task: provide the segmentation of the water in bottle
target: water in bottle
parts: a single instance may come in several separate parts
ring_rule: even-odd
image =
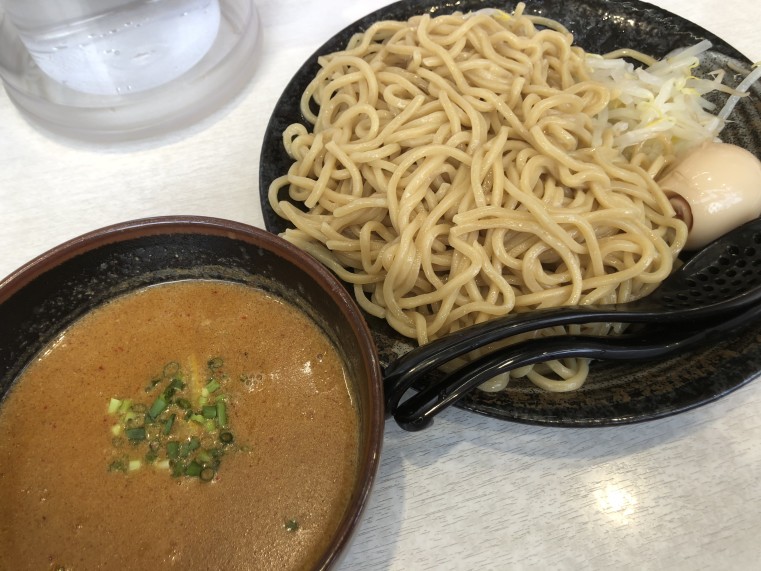
[[[100,95],[129,94],[157,87],[180,76],[199,62],[214,44],[220,25],[220,7],[216,0],[0,0],[10,20],[18,30],[21,39],[38,67],[54,80],[76,91]]]

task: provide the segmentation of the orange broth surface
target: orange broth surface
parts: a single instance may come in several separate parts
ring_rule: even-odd
[[[224,282],[195,280],[153,286],[110,302],[79,320],[43,351],[21,375],[0,407],[0,570],[182,569],[215,570],[309,568],[326,548],[347,507],[356,476],[358,449],[358,411],[341,359],[328,339],[308,317],[287,303],[251,287]],[[131,441],[112,427],[124,422],[108,408],[112,397],[150,406],[163,385],[151,386],[169,363],[183,372],[183,392],[199,413],[202,399],[223,401],[227,417],[225,429],[183,418],[175,420],[169,436],[157,437],[158,459],[146,461],[152,434],[163,429],[166,418],[145,425],[149,435],[145,441]],[[204,446],[222,451],[209,482],[189,475],[173,475],[164,449],[168,441],[186,442],[195,433]],[[225,364],[215,372],[221,388],[204,398],[212,361]],[[114,469],[114,459],[141,460],[140,468]],[[217,438],[223,429],[235,437],[232,444],[219,445]]]

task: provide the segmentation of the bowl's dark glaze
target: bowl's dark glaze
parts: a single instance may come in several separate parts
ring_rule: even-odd
[[[373,339],[361,314],[346,291],[331,273],[298,249],[268,232],[235,222],[199,217],[168,217],[133,221],[98,230],[68,242],[40,256],[0,282],[0,399],[4,396],[26,363],[74,320],[114,297],[148,285],[181,279],[218,279],[251,284],[284,298],[311,316],[329,336],[342,354],[356,389],[360,411],[360,457],[356,485],[347,512],[331,545],[318,568],[326,568],[333,563],[350,538],[366,502],[378,466],[384,422],[380,369]]]
[[[528,423],[562,426],[593,426],[630,423],[671,415],[714,400],[752,380],[761,370],[761,331],[760,327],[724,344],[662,363],[594,364],[588,381],[579,391],[560,394],[541,391],[529,383],[516,382],[500,393],[471,392],[456,405],[488,416]],[[653,5],[629,0],[534,0],[527,2],[526,12],[559,20],[574,34],[576,43],[589,51],[603,53],[625,47],[637,49],[656,57],[664,56],[674,49],[691,46],[704,39],[711,40],[713,47],[702,60],[701,72],[724,68],[728,73],[725,83],[735,86],[742,78],[735,70],[751,68],[751,62],[726,42],[704,29]],[[426,12],[436,15],[460,11],[465,12],[489,7],[512,11],[518,2],[490,2],[486,0],[403,0],[380,9],[355,22],[331,38],[312,55],[295,74],[278,101],[265,133],[261,154],[259,183],[262,209],[266,227],[277,234],[286,229],[286,222],[275,214],[269,206],[267,191],[271,182],[286,173],[292,162],[283,149],[282,132],[290,123],[299,122],[309,126],[301,114],[299,106],[301,95],[318,70],[317,56],[343,49],[353,34],[363,31],[374,22],[385,19],[405,20],[414,15]],[[752,151],[761,158],[761,86],[757,83],[751,90],[751,96],[740,101],[722,135],[723,139]],[[366,315],[377,342],[383,365],[412,348],[411,342],[394,331],[382,320]],[[725,96],[713,95],[708,98],[718,105],[723,103]]]

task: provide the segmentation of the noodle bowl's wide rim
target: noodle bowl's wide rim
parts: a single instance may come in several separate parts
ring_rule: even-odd
[[[337,278],[309,255],[272,233],[243,223],[212,217],[179,215],[136,219],[107,226],[76,237],[45,252],[22,266],[0,281],[0,309],[14,305],[14,297],[30,285],[46,278],[46,274],[86,253],[102,248],[117,247],[132,240],[149,236],[215,236],[242,241],[272,253],[285,264],[302,270],[323,293],[331,298],[356,336],[361,353],[363,372],[368,380],[368,398],[359,429],[365,436],[365,441],[360,450],[356,485],[345,514],[326,552],[316,566],[320,569],[331,567],[349,542],[364,510],[372,488],[380,460],[385,420],[383,406],[381,372],[376,347],[370,331],[358,307]],[[3,389],[2,398],[8,385]]]
[[[760,331],[750,332],[732,343],[738,349],[732,358],[722,345],[700,354],[690,354],[654,366],[610,364],[595,367],[594,379],[574,393],[548,394],[516,383],[500,393],[490,394],[473,391],[456,405],[479,414],[522,423],[570,427],[620,425],[666,417],[711,402],[746,384],[761,371],[761,347],[755,340]],[[608,51],[630,46],[660,58],[676,47],[693,45],[706,38],[714,44],[708,55],[725,66],[749,67],[752,63],[729,44],[703,28],[656,6],[639,1],[583,0],[536,0],[528,3],[526,11],[555,19],[567,26],[584,49]],[[270,231],[281,232],[286,225],[269,207],[267,191],[272,180],[287,172],[291,160],[283,152],[282,132],[291,122],[305,122],[299,111],[299,100],[306,86],[316,74],[318,57],[344,48],[350,37],[382,19],[404,19],[425,12],[435,15],[484,8],[483,0],[402,0],[375,11],[351,24],[325,42],[296,72],[279,99],[267,127],[260,156],[259,193],[265,224]],[[735,119],[722,134],[728,142],[739,144],[761,156],[761,107],[754,109],[754,102],[761,99],[761,85],[752,87],[752,96],[735,109]],[[411,348],[410,340],[403,339],[382,321],[366,316],[375,335],[383,365],[393,359],[402,345]],[[510,11],[518,2],[511,2],[498,7]]]

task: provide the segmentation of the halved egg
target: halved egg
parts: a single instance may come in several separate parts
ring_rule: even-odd
[[[659,184],[669,198],[678,216],[688,224],[689,232],[685,249],[699,249],[730,230],[761,215],[761,162],[751,152],[732,144],[711,142],[704,144],[692,151],[660,180]]]

